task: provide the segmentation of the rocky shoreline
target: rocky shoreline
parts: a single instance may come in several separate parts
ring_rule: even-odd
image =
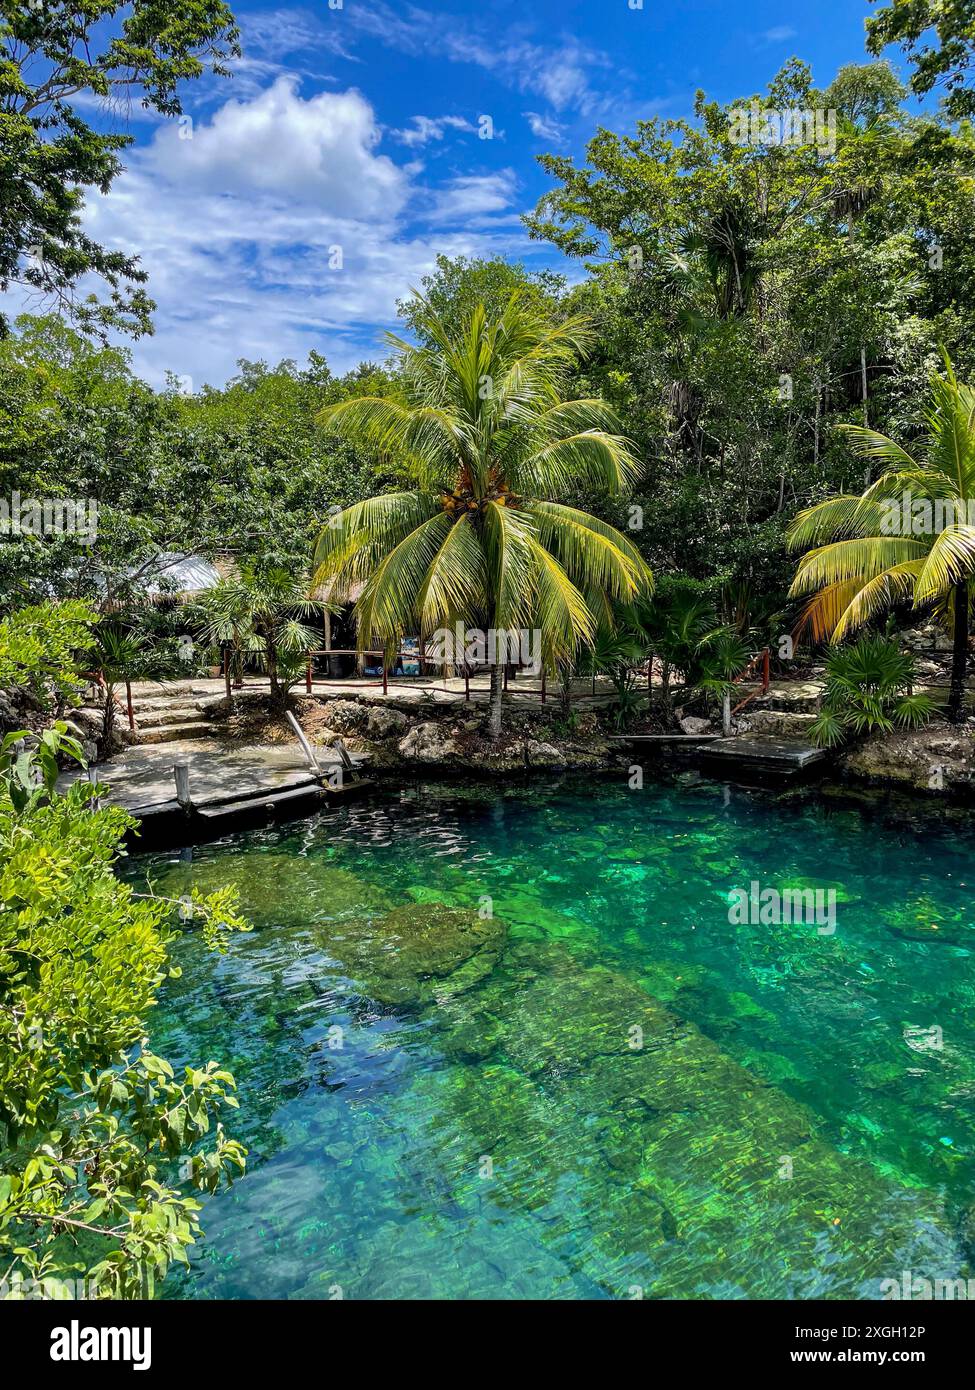
[[[504,732],[496,744],[485,735],[486,711],[478,706],[409,701],[364,694],[356,697],[298,697],[294,710],[311,743],[330,747],[339,737],[350,751],[365,755],[377,775],[411,769],[447,776],[481,777],[564,772],[612,773],[639,761],[632,749],[617,741],[610,711],[587,709],[565,715],[560,706],[506,711]],[[975,804],[975,718],[956,728],[940,721],[917,731],[900,731],[866,740],[833,755],[829,779],[853,786],[893,790]],[[294,737],[285,722],[260,700],[235,700],[221,711],[229,736],[274,743]],[[806,711],[758,708],[737,720],[736,732],[805,740],[814,715]],[[669,766],[682,762],[695,745],[691,736],[686,744],[669,745],[665,755],[653,754]],[[706,720],[688,717],[683,721],[690,736],[713,728]]]

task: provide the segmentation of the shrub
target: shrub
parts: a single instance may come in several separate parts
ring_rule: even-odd
[[[69,601],[64,603],[36,605],[19,609],[0,620],[0,690],[28,691],[46,708],[63,705],[79,684],[79,661],[93,646],[92,626],[96,615],[85,602]]]
[[[823,747],[837,746],[853,736],[892,731],[896,725],[906,728],[918,727],[929,720],[936,706],[928,695],[912,693],[917,676],[913,654],[901,650],[896,641],[883,635],[865,636],[850,645],[837,648],[830,653],[826,667],[826,689],[820,712],[809,730],[814,742]]]
[[[187,1262],[187,1250],[199,1233],[199,1204],[187,1189],[211,1191],[244,1167],[244,1148],[225,1134],[219,1116],[235,1102],[232,1076],[212,1061],[181,1076],[148,1046],[146,1017],[161,983],[175,971],[167,959],[177,909],[192,917],[213,949],[224,950],[230,933],[243,927],[231,890],[182,904],[134,892],[113,873],[123,835],[134,822],[120,809],[93,810],[90,785],[78,781],[65,796],[55,793],[59,755],[81,756],[62,723],[43,735],[32,752],[13,752],[24,735],[10,734],[0,745],[0,1281],[0,1297],[20,1297],[41,1282],[46,1297],[64,1297],[83,1280],[89,1297],[148,1297],[173,1261]]]

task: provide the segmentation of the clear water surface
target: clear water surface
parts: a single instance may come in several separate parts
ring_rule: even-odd
[[[173,1298],[880,1298],[885,1278],[975,1276],[975,982],[971,907],[975,845],[966,818],[897,823],[814,793],[783,799],[707,783],[630,788],[598,783],[542,789],[419,787],[175,855],[134,856],[124,873],[172,894],[234,882],[257,929],[216,958],[189,934],[175,950],[183,975],[166,986],[152,1020],[153,1046],[174,1061],[218,1060],[235,1071],[241,1104],[229,1127],[251,1150],[246,1178],[205,1202],[206,1240],[164,1289]],[[813,924],[730,924],[729,895],[749,883],[836,891],[836,933],[822,935]]]

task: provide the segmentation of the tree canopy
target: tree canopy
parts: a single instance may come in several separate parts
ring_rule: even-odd
[[[82,215],[87,192],[107,193],[122,169],[121,154],[132,142],[130,134],[104,130],[87,115],[91,99],[107,113],[127,99],[163,116],[178,117],[182,112],[181,84],[208,71],[227,75],[228,60],[239,53],[238,32],[230,8],[221,0],[183,0],[176,6],[153,0],[5,0],[0,10],[0,292],[16,283],[51,303],[83,329],[104,333],[111,326],[139,335],[151,331],[152,302],[143,288],[147,278],[136,251],[106,249],[85,232]],[[78,295],[78,282],[93,274],[108,285],[108,300]],[[0,312],[0,337],[10,329],[9,321]]]

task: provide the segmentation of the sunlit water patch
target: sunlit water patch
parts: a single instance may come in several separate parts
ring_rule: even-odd
[[[174,1061],[219,1059],[236,1073],[241,1104],[232,1129],[251,1149],[247,1177],[205,1203],[206,1241],[167,1286],[168,1296],[326,1298],[881,1297],[883,1279],[969,1277],[975,1221],[975,983],[971,910],[975,840],[956,826],[894,827],[850,809],[826,810],[820,798],[784,802],[707,784],[634,791],[611,785],[542,792],[420,788],[174,856],[137,857],[125,872],[173,895],[234,881],[256,929],[218,959],[188,935],[175,952],[184,974],[167,986],[152,1020],[153,1045]],[[800,923],[729,922],[732,893],[753,883],[832,894],[835,932]]]

